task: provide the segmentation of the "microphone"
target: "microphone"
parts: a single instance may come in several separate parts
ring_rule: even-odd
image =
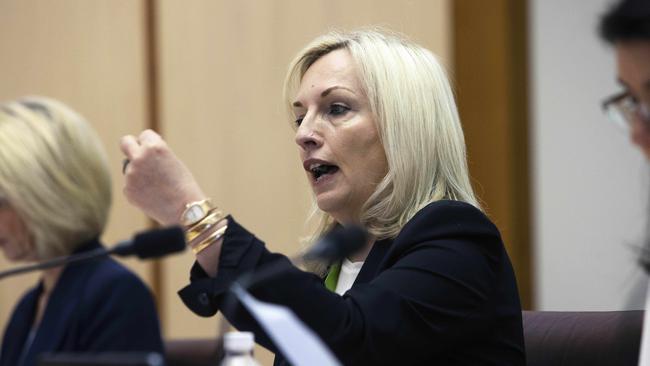
[[[311,248],[301,258],[306,261],[321,260],[331,262],[337,261],[349,256],[360,250],[366,243],[368,239],[368,235],[363,227],[352,225],[350,226],[337,226],[323,237]]]
[[[338,261],[350,256],[365,246],[368,240],[369,236],[366,230],[359,226],[353,225],[345,226],[337,225],[330,231],[323,236],[304,254],[291,257],[292,262],[301,262],[321,260],[330,263]],[[235,300],[240,297],[232,289],[238,286],[245,291],[255,285],[256,286],[268,280],[286,273],[288,268],[276,263],[262,267],[258,271],[246,273],[240,276],[232,285],[229,291],[232,293],[225,297],[222,306],[222,310],[228,308],[233,309],[236,305]],[[223,336],[227,333],[231,326],[223,316],[219,324],[218,339],[218,345],[213,357],[219,360],[223,355],[224,349]]]
[[[161,257],[165,255],[182,251],[186,248],[185,235],[183,230],[176,225],[171,227],[151,230],[136,234],[133,239],[122,241],[109,250],[110,254],[114,254],[122,257],[134,255],[141,259],[145,259]]]
[[[301,255],[291,257],[290,261],[301,263],[318,260],[330,263],[338,261],[353,254],[362,248],[366,244],[368,237],[368,233],[362,227],[351,225],[349,226],[337,226],[322,237],[305,253]],[[283,273],[288,269],[285,266],[275,263],[262,267],[254,272],[245,273],[239,277],[236,281],[242,288],[247,289],[254,285],[258,285]]]
[[[4,278],[24,273],[56,267],[78,262],[94,259],[114,254],[123,257],[134,255],[141,259],[146,259],[159,257],[184,250],[186,246],[184,232],[180,227],[175,226],[159,229],[154,229],[136,234],[133,239],[120,242],[111,249],[99,248],[91,251],[60,257],[34,264],[24,266],[0,272],[0,280]]]

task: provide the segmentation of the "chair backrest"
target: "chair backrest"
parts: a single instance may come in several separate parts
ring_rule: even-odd
[[[581,312],[565,312],[523,311],[524,336],[526,348],[527,366],[573,366],[578,365],[601,366],[637,366],[643,322],[643,311]]]
[[[643,311],[579,312],[523,311],[524,336],[528,366],[637,366],[643,319]],[[218,339],[179,339],[166,341],[166,366],[197,366],[218,364],[218,357],[222,352],[217,349]]]
[[[165,364],[168,366],[213,366],[218,365],[222,351],[218,348],[220,343],[218,338],[209,339],[208,337],[203,339],[181,339],[167,340],[165,343]]]

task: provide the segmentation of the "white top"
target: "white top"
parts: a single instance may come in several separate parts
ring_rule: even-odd
[[[337,294],[342,295],[351,288],[361,269],[364,263],[363,261],[357,262],[352,262],[345,258],[342,262],[341,268],[338,279],[337,285],[335,291]]]

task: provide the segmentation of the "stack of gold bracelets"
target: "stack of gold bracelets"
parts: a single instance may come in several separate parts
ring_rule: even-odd
[[[226,216],[222,211],[217,208],[213,207],[209,199],[200,201],[192,202],[185,205],[185,209],[181,217],[181,222],[185,229],[185,233],[186,241],[196,255],[223,237],[227,229],[227,224],[219,227],[219,223],[226,220]]]

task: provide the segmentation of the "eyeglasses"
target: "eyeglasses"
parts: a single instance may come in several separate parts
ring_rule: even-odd
[[[621,128],[625,130],[629,129],[631,123],[637,118],[641,119],[645,123],[650,125],[650,108],[644,103],[639,101],[628,92],[623,92],[609,98],[602,103],[602,107],[609,119]]]

